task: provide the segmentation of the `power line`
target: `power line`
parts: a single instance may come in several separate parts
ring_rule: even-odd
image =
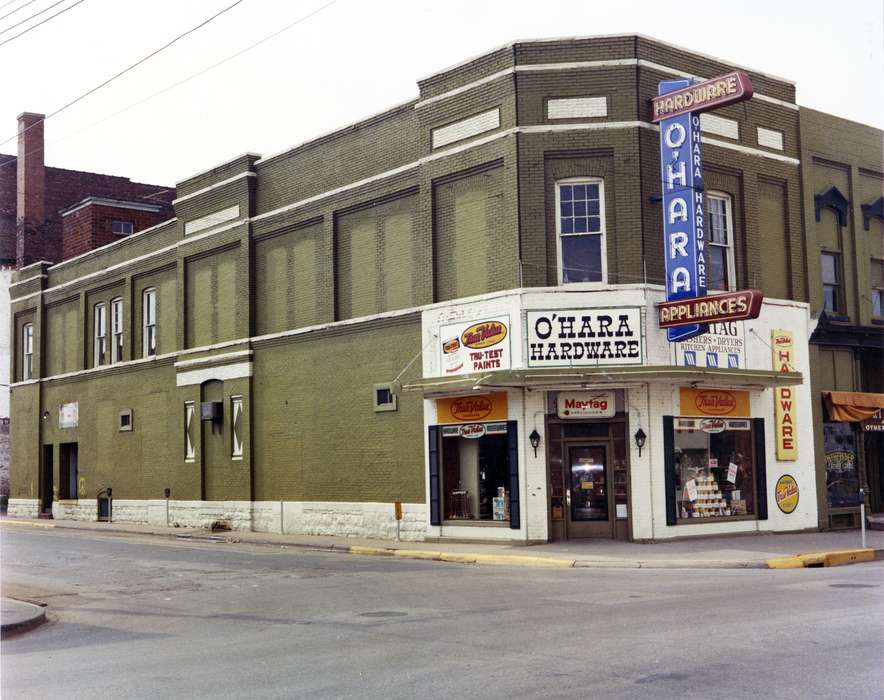
[[[4,19],[9,16],[12,15],[36,1],[37,0],[29,0],[25,4],[20,6],[16,8],[4,15],[0,16],[0,20]],[[12,0],[0,6],[0,10],[4,8],[17,0]]]
[[[85,0],[77,0],[76,2],[43,20],[31,26],[19,33],[0,43],[0,47],[11,42],[38,27],[46,23],[82,3]]]
[[[50,142],[57,143],[71,137],[84,132],[113,118],[158,96],[184,84],[240,56],[314,16],[337,2],[337,0],[331,0],[320,7],[253,43],[217,62],[143,98],[109,115],[78,130]],[[33,153],[41,149],[34,149]],[[1,144],[7,143],[11,138]]]
[[[18,22],[0,30],[0,34],[5,33],[18,26],[27,22],[36,17],[65,2],[65,0],[57,0],[57,1],[43,9],[24,19]],[[18,10],[15,10],[8,14],[13,14]]]
[[[180,34],[162,46],[109,78],[46,116],[20,132],[23,133],[74,105],[97,91],[171,46],[186,36],[196,31],[243,2],[243,0],[235,0],[234,2],[195,26]],[[21,135],[17,133],[0,143],[0,147]],[[4,42],[0,43],[0,47],[15,37]],[[78,0],[77,5],[84,0]]]

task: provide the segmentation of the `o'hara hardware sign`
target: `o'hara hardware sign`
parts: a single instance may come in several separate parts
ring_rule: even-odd
[[[527,366],[532,367],[550,367],[624,365],[639,365],[643,363],[643,349],[640,310],[636,308],[595,309],[527,311]]]
[[[707,287],[707,269],[702,162],[700,146],[700,112],[749,98],[752,94],[751,80],[743,73],[732,73],[715,79],[698,83],[685,79],[661,81],[658,86],[658,96],[652,99],[652,121],[659,122],[664,225],[664,254],[667,302],[706,297]],[[706,332],[707,326],[703,319],[678,317],[678,322],[667,327],[667,337],[670,342],[686,340]]]

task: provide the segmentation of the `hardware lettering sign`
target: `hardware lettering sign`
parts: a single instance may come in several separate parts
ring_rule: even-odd
[[[651,121],[655,123],[686,113],[698,113],[747,99],[752,97],[753,89],[749,75],[736,71],[716,78],[692,84],[688,80],[688,85],[679,89],[670,90],[651,99],[652,107]]]
[[[798,456],[795,397],[794,387],[782,386],[774,388],[775,412],[775,439],[777,460],[797,461]],[[788,330],[774,329],[771,333],[771,344],[773,369],[780,372],[794,372],[794,344],[792,332]]]
[[[688,112],[674,115],[662,120],[660,126],[660,144],[664,226],[664,254],[667,301],[706,296],[706,277],[703,184],[699,116]],[[707,328],[701,323],[694,323],[666,331],[669,342],[687,339],[703,333]],[[670,80],[659,82],[659,95],[663,95],[689,87],[691,80]]]
[[[641,321],[639,308],[594,309],[527,311],[528,353],[528,367],[631,365],[639,365],[643,363]]]
[[[701,112],[752,97],[752,86],[747,74],[733,72],[720,77],[696,83],[689,79],[664,80],[658,83],[658,96],[652,99],[652,121],[660,124],[660,146],[663,214],[664,220],[664,260],[667,303],[706,297],[707,269],[700,121]],[[679,314],[677,322],[659,326],[667,329],[667,339],[671,342],[683,341],[706,333],[708,320],[701,318],[688,318]]]

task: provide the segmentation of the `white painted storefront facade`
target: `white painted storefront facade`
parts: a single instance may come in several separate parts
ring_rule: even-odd
[[[431,484],[427,479],[427,538],[502,540],[530,543],[550,541],[550,480],[545,447],[547,440],[545,417],[548,391],[618,389],[623,391],[629,453],[629,540],[650,541],[702,535],[811,530],[817,528],[817,508],[808,347],[811,325],[807,304],[785,300],[765,300],[759,318],[741,322],[744,345],[741,368],[715,379],[699,368],[676,378],[663,374],[676,364],[675,349],[657,325],[655,303],[665,300],[662,287],[651,285],[579,285],[511,291],[429,308],[423,315],[423,381],[419,387],[424,393],[425,429],[438,423],[437,398],[454,395],[481,395],[499,391],[507,392],[507,420],[518,424],[520,527],[492,527],[482,523],[444,521],[431,525]],[[767,518],[667,524],[664,478],[664,416],[680,416],[680,388],[693,387],[749,391],[752,417],[764,420],[766,476]],[[522,370],[543,375],[543,368],[529,368],[529,342],[536,339],[528,322],[538,319],[537,311],[612,310],[638,309],[641,320],[641,362],[598,360],[597,369],[610,367],[611,379],[597,373],[587,382],[564,381],[553,374],[531,387],[502,386],[487,378],[497,371]],[[802,375],[802,383],[793,386],[799,458],[795,461],[777,461],[774,443],[774,392],[769,379],[754,379],[753,370],[772,371],[771,335],[774,329],[791,330],[795,343],[794,370]],[[445,353],[439,350],[448,339],[443,329],[468,326],[490,319],[508,319],[508,366],[446,376]],[[800,497],[796,510],[784,514],[776,505],[775,490],[778,479],[788,473],[799,483]],[[627,381],[617,369],[636,365],[650,371],[633,373]],[[648,437],[640,452],[632,436],[640,427]],[[527,437],[533,429],[541,436],[536,457]],[[425,444],[426,470],[430,472],[430,454]],[[593,367],[574,363],[576,373]]]

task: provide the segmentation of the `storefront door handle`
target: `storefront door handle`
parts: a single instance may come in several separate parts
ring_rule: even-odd
[[[566,503],[569,507],[571,503],[571,490],[567,489],[565,493],[565,497]]]

